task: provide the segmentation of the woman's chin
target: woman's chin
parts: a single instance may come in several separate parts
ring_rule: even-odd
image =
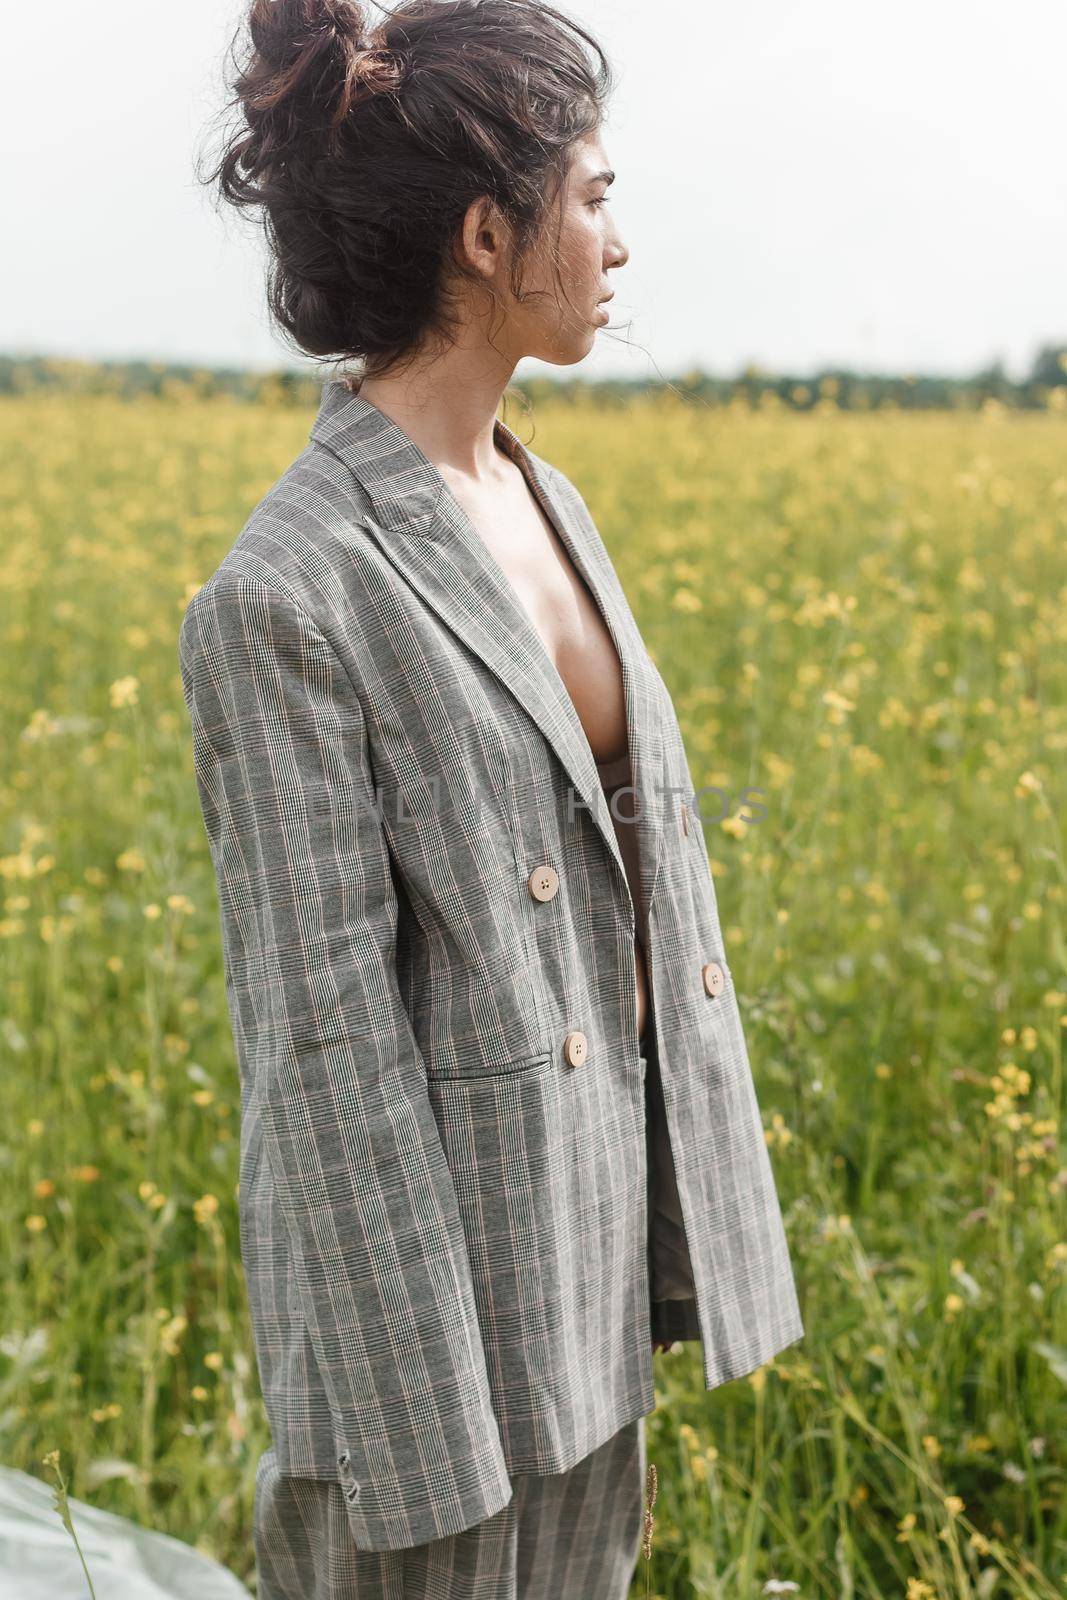
[[[554,365],[564,366],[574,364],[584,359],[595,344],[600,323],[590,323],[585,329],[572,331],[565,339],[559,337],[547,342],[543,348],[532,349],[525,354]]]

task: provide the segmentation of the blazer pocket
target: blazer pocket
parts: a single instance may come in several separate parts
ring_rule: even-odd
[[[553,1059],[551,1052],[545,1051],[534,1056],[516,1061],[503,1068],[491,1062],[484,1071],[476,1061],[468,1069],[465,1064],[463,1071],[435,1069],[431,1060],[426,1061],[427,1079],[430,1083],[492,1081],[500,1081],[511,1077],[528,1075],[549,1066]]]

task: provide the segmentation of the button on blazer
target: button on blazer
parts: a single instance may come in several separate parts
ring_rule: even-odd
[[[398,1549],[456,1533],[496,1513],[512,1498],[512,1473],[562,1473],[654,1404],[652,1338],[699,1338],[707,1389],[747,1373],[803,1335],[796,1288],[683,741],[668,689],[651,659],[584,498],[567,478],[497,421],[496,440],[517,461],[603,616],[621,658],[640,873],[632,893],[592,751],[566,687],[510,583],[436,468],[400,427],[340,381],[327,381],[307,445],[262,499],[183,617],[178,648],[199,796],[219,895],[225,987],[241,1081],[239,1212],[242,1254],[261,1386],[280,1471],[341,1482],[357,1548]],[[690,1300],[650,1301],[645,1084],[634,968],[635,932],[646,946],[663,1110],[694,1285]]]

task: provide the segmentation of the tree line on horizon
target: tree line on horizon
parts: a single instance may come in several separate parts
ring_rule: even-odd
[[[778,403],[794,410],[948,409],[972,411],[990,403],[1020,410],[1067,409],[1067,344],[1050,343],[1040,346],[1025,377],[1017,381],[1008,376],[1001,360],[963,377],[916,373],[882,374],[828,366],[806,375],[777,373],[750,363],[734,376],[717,376],[696,366],[675,377],[658,380],[618,378],[531,378],[515,380],[508,388],[522,393],[531,403],[548,399],[620,409],[636,396],[666,393],[715,405],[738,403],[756,406]],[[282,368],[266,371],[142,359],[93,361],[53,356],[0,354],[0,395],[15,396],[45,390],[135,399],[142,397],[193,399],[227,395],[243,401],[303,407],[316,404],[323,384],[334,369]]]

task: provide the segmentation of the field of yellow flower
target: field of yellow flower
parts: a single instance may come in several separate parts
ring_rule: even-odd
[[[646,1430],[658,1481],[647,1562],[639,1558],[634,1595],[940,1597],[1062,1596],[1067,1569],[1067,1164],[1062,1135],[1067,984],[1063,823],[1067,740],[1067,414],[843,412],[823,403],[808,415],[667,400],[616,411],[540,402],[533,421],[509,404],[508,423],[582,488],[683,721],[713,871],[799,1281],[807,1338],[750,1378],[706,1393],[695,1344],[656,1357],[658,1403]],[[196,795],[176,636],[186,602],[229,547],[253,505],[305,443],[314,411],[214,398],[123,400],[56,394],[0,401],[3,686],[0,863],[4,1126],[0,1134],[0,1463],[34,1472],[58,1448],[72,1492],[208,1549],[250,1583],[252,1479],[267,1438],[246,1316],[237,1234],[238,1085],[221,971],[218,902]]]

